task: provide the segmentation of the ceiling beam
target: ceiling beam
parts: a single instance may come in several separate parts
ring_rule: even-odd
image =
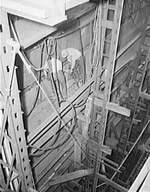
[[[60,0],[62,1],[56,0],[51,0],[49,3],[49,0],[38,1],[30,0],[20,0],[22,1],[14,0],[2,0],[1,5],[1,7],[5,9],[7,12],[24,18],[41,23],[51,26],[53,26],[61,22],[66,20],[67,18],[65,14],[65,0]]]

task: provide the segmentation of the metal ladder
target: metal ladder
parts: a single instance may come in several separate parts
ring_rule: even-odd
[[[96,192],[98,178],[97,174],[99,174],[100,166],[100,160],[102,155],[102,151],[101,148],[103,144],[106,124],[107,119],[108,111],[106,108],[106,103],[109,102],[110,98],[111,88],[114,70],[115,65],[115,61],[118,43],[121,19],[122,15],[124,0],[110,0],[106,2],[104,2],[100,5],[101,7],[101,24],[100,28],[101,38],[100,58],[99,65],[97,72],[97,78],[95,84],[96,84],[95,89],[95,97],[101,100],[102,104],[102,107],[97,106],[94,104],[92,117],[93,121],[92,120],[91,127],[90,138],[97,142],[97,151],[95,155],[96,157],[94,176],[93,188],[92,192]],[[97,127],[96,129],[94,128]]]

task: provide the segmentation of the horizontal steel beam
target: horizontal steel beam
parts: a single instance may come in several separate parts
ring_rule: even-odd
[[[85,170],[80,170],[76,171],[66,174],[52,178],[49,182],[49,186],[57,185],[63,183],[68,182],[73,180],[78,179],[82,177],[88,176],[93,174],[94,173],[94,169],[87,169]]]
[[[101,180],[108,184],[109,185],[122,192],[128,192],[128,189],[127,189],[116,183],[110,179],[109,179],[106,177],[100,174],[97,174],[97,177]]]

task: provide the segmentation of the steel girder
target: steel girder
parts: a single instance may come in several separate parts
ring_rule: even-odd
[[[22,114],[18,84],[18,81],[16,71],[17,69],[15,65],[16,51],[14,47],[9,44],[9,41],[13,41],[11,34],[10,28],[10,24],[8,18],[8,14],[5,10],[1,9],[0,11],[1,19],[1,34],[0,32],[1,40],[1,45],[0,49],[1,57],[1,67],[0,71],[1,75],[1,81],[0,90],[2,93],[1,99],[2,101],[1,113],[2,119],[2,124],[0,128],[0,161],[1,167],[0,172],[2,180],[1,185],[2,189],[7,190],[21,191],[23,192],[30,191],[30,189],[35,188],[31,169],[30,162],[28,155],[28,150],[27,148],[25,132]]]

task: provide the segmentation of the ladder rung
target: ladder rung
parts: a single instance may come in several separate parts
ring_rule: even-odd
[[[103,53],[103,57],[105,57],[109,58],[109,54],[108,56],[107,54]]]
[[[116,10],[117,9],[115,5],[113,5],[109,4],[108,7],[109,9]]]
[[[142,121],[138,119],[134,119],[133,117],[133,121],[132,119],[133,123],[140,123]]]
[[[142,108],[144,107],[138,106],[137,107],[137,108],[143,111],[147,111],[147,109]]]
[[[109,43],[111,43],[111,39],[110,41],[106,36],[104,42]]]
[[[113,22],[112,21],[104,20],[102,22],[102,26],[106,28],[112,29],[113,27]]]

